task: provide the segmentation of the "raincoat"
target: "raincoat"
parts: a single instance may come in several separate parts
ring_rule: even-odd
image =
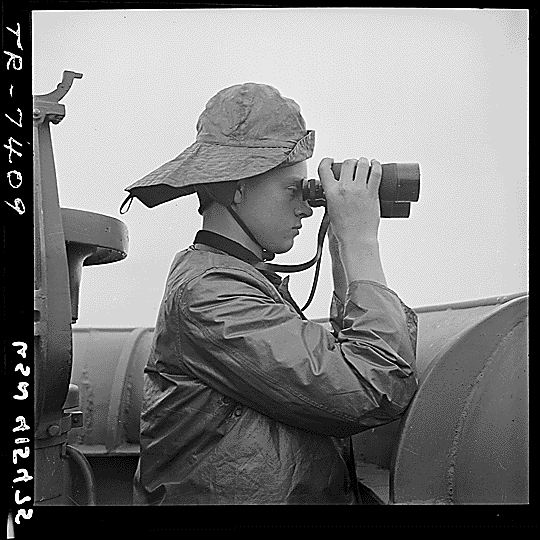
[[[344,305],[333,295],[330,316],[333,333],[322,324],[306,320],[287,291],[286,281],[254,268],[244,248],[233,242],[240,250],[234,255],[198,242],[176,255],[170,270],[155,329],[154,340],[144,376],[144,396],[141,419],[141,454],[134,482],[134,504],[167,505],[202,504],[358,504],[356,478],[350,452],[352,434],[398,419],[407,407],[418,385],[415,375],[416,315],[387,287],[367,280],[350,283]]]

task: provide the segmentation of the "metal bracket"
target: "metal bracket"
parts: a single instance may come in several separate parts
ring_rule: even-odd
[[[80,73],[69,71],[64,71],[62,81],[58,84],[56,89],[48,94],[38,95],[34,96],[33,118],[35,124],[41,124],[46,118],[50,121],[55,124],[59,123],[65,116],[65,105],[58,103],[69,91],[75,78],[81,78],[84,76]]]
[[[41,429],[36,433],[35,444],[36,449],[59,445],[67,441],[67,435],[71,429],[83,427],[83,413],[80,411],[74,411],[69,413],[63,413],[61,418],[58,418],[51,422],[48,422],[47,425],[40,426]]]
[[[41,101],[52,103],[58,103],[68,92],[72,85],[74,78],[82,78],[83,74],[66,70],[63,73],[63,77],[62,81],[58,84],[56,89],[48,94],[38,95],[34,96],[34,99]]]

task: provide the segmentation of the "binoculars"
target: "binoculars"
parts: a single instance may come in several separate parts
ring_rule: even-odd
[[[418,163],[388,163],[382,165],[382,176],[379,191],[381,217],[410,217],[410,203],[418,201],[420,188],[420,168]],[[320,179],[304,179],[302,185],[303,200],[308,202],[311,207],[326,206],[326,200]],[[339,179],[342,163],[337,162],[331,167],[335,177]]]

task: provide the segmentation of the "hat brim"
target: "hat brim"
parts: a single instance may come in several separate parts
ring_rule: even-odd
[[[268,171],[285,162],[292,164],[309,158],[313,155],[315,132],[311,130],[292,147],[269,147],[235,146],[196,142],[190,146],[174,159],[166,163],[125,189],[132,197],[136,197],[146,206],[151,208],[179,197],[193,193],[198,185],[218,182],[235,181],[255,176]]]

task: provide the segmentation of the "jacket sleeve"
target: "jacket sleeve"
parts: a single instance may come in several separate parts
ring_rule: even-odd
[[[237,268],[213,268],[201,276],[188,282],[179,293],[178,320],[182,332],[200,354],[182,356],[185,368],[195,377],[212,388],[265,415],[295,427],[334,437],[344,437],[396,419],[404,412],[416,390],[417,383],[413,368],[415,352],[400,299],[390,290],[373,282],[355,281],[349,287],[343,311],[343,327],[335,336],[318,323],[301,319],[263,279]]]
[[[387,290],[398,298],[406,318],[406,322],[413,351],[413,356],[411,364],[414,370],[415,376],[417,373],[416,362],[418,318],[414,310],[409,307],[401,301],[393,291],[387,287],[381,284],[375,282],[371,282],[375,286],[383,288]],[[337,337],[339,333],[343,328],[344,310],[344,305],[335,292],[333,292],[330,308],[329,319],[335,337]],[[364,282],[369,283],[369,281]]]
[[[329,321],[333,329],[334,336],[337,337],[338,333],[342,330],[343,326],[344,305],[335,292],[333,292],[331,300],[329,319]]]

